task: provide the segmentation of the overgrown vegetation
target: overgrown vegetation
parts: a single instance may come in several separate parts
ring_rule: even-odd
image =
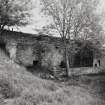
[[[100,19],[99,15],[96,14],[97,6],[99,2],[95,0],[52,0],[41,0],[42,2],[42,11],[44,11],[44,15],[51,18],[52,19],[52,23],[48,25],[48,26],[44,26],[44,31],[42,28],[43,33],[45,33],[45,27],[46,27],[46,30],[49,30],[49,29],[55,31],[55,35],[57,32],[57,35],[61,38],[63,43],[62,44],[64,48],[66,67],[66,74],[68,77],[69,73],[69,69],[72,63],[72,57],[73,56],[69,57],[69,53],[74,53],[76,48],[73,46],[72,45],[72,39],[77,40],[77,39],[88,40],[86,39],[93,41],[91,42],[97,43],[97,39],[98,41],[100,40],[100,36],[102,32],[102,26],[100,24]],[[51,34],[51,31],[48,31],[47,32],[47,33],[50,32]],[[68,38],[68,43],[70,44],[67,44],[67,40]]]
[[[0,105],[104,105],[105,103],[104,99],[103,99],[98,96],[101,96],[95,93],[97,92],[92,93],[92,88],[98,90],[99,88],[93,88],[96,86],[94,83],[94,87],[90,88],[90,80],[92,84],[92,79],[89,80],[88,78],[77,78],[69,80],[70,81],[60,82],[61,81],[56,82],[48,80],[41,79],[32,74],[28,72],[27,72],[25,68],[18,65],[12,62],[3,54],[3,56],[0,52]],[[87,87],[86,84],[88,85],[88,89]],[[85,83],[83,83],[84,81]],[[89,82],[86,82],[87,81]],[[72,82],[74,83],[71,83]]]
[[[28,24],[29,23],[29,19],[30,15],[29,10],[31,10],[31,1],[27,0],[22,0],[24,1],[18,0],[19,1],[15,0],[0,0],[0,35],[5,28],[6,27],[10,28],[8,27],[12,26],[15,27]]]

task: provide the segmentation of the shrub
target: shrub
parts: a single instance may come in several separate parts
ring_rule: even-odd
[[[10,80],[2,79],[0,81],[0,92],[4,98],[12,98],[17,97],[21,94],[20,93],[11,82],[8,81]]]

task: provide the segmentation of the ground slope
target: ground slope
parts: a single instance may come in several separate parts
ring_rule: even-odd
[[[105,105],[104,100],[92,92],[90,88],[86,88],[88,87],[86,85],[81,83],[81,81],[75,84],[70,82],[71,80],[68,82],[64,83],[60,82],[56,82],[48,80],[41,79],[35,76],[28,72],[27,72],[25,68],[18,65],[14,63],[1,51],[0,54],[0,105]],[[73,79],[72,82],[74,81],[75,82]],[[86,81],[85,82],[86,84]]]

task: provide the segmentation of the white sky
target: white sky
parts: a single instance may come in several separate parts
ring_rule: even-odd
[[[33,4],[35,7],[35,9],[33,9],[32,14],[33,15],[32,18],[32,23],[29,25],[25,27],[20,28],[20,31],[27,33],[31,33],[35,34],[36,33],[34,29],[36,28],[40,28],[45,25],[49,23],[50,20],[46,19],[46,18],[41,16],[40,9],[39,0],[33,0]],[[102,11],[105,11],[105,0],[100,0],[100,5],[98,7],[98,11],[99,15]],[[105,26],[105,19],[102,20],[102,25]]]

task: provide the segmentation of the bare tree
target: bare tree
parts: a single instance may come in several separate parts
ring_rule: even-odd
[[[98,25],[95,19],[97,19],[95,14],[94,13],[95,9],[96,11],[95,5],[96,7],[97,3],[95,0],[64,0],[42,0],[43,8],[44,13],[52,17],[54,25],[54,27],[58,32],[63,42],[64,50],[65,54],[66,68],[66,73],[68,77],[70,64],[68,57],[68,47],[67,40],[69,40],[69,45],[71,45],[71,39],[76,38],[81,36],[81,32],[83,36],[83,37],[89,34],[87,33],[89,32],[94,33],[98,33],[93,31],[95,31],[94,26]],[[99,28],[95,30],[97,30],[100,28],[98,27]]]
[[[52,0],[54,1],[50,0],[42,0],[42,2],[44,6],[44,10],[48,15],[52,16],[55,28],[58,32],[62,40],[64,48],[65,55],[66,69],[66,73],[67,77],[69,73],[69,66],[68,51],[67,42],[67,38],[70,37],[70,33],[72,26],[72,18],[75,7],[78,3],[76,0]]]
[[[102,46],[103,41],[102,37],[103,31],[102,24],[101,26],[100,22],[102,18],[102,17],[97,14],[96,13],[97,6],[99,3],[99,2],[94,0],[90,2],[91,1],[86,0],[82,2],[81,7],[79,11],[76,11],[74,18],[74,27],[73,25],[74,31],[74,39],[77,39],[77,37],[81,39],[82,39],[83,43],[82,47],[83,46],[86,46],[83,44],[86,44],[85,41],[88,40],[92,42],[92,46],[91,44],[90,46],[94,47],[94,51],[95,49],[99,51],[100,51],[100,47]]]
[[[22,0],[24,1],[20,0],[16,1],[18,0],[0,0],[0,34],[2,31],[5,27],[5,26],[9,26],[7,27],[12,26],[16,26],[25,25],[27,24],[29,19],[28,19],[30,15],[29,12],[29,11],[31,8],[31,2],[28,0]]]
[[[73,25],[74,29],[73,28],[74,32],[74,37],[78,37],[76,36],[80,37],[80,36],[85,39],[90,38],[94,37],[94,38],[99,36],[101,31],[102,31],[102,26],[100,25],[100,21],[101,19],[99,15],[95,13],[95,12],[97,8],[97,6],[99,2],[95,1],[96,0],[92,0],[90,1],[86,0],[81,3],[81,7],[80,7],[79,11],[77,10],[74,17],[74,27]],[[81,33],[82,35],[82,36],[80,35]]]

